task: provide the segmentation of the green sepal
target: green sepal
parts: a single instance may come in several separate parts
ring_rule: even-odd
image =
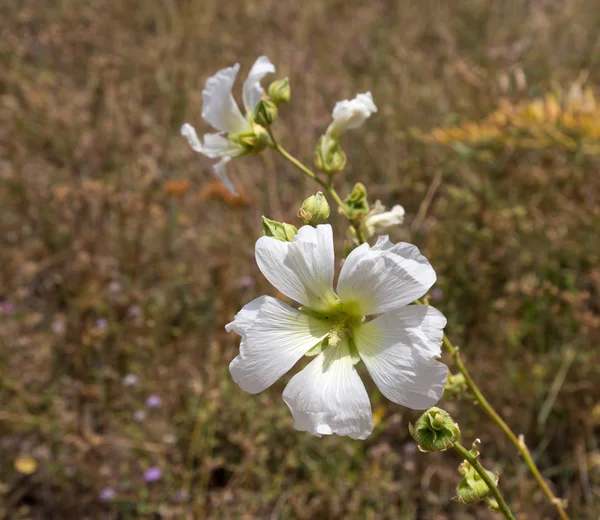
[[[359,182],[360,183],[356,183],[351,193],[346,198],[344,201],[344,205],[346,213],[350,219],[352,219],[362,215],[366,215],[369,211],[369,205],[367,199],[367,191],[365,185]]]
[[[275,221],[262,216],[262,223],[264,236],[271,237],[284,242],[292,242],[298,231],[296,227],[290,224]]]
[[[437,407],[433,407],[428,410],[416,421],[415,425],[409,424],[409,432],[418,445],[419,449],[424,452],[444,451],[452,447],[456,441],[460,440],[460,431],[458,426],[447,412]]]
[[[305,356],[310,357],[316,356],[317,355],[324,351],[325,349],[328,345],[328,337],[326,337],[313,347],[307,352],[306,351]]]

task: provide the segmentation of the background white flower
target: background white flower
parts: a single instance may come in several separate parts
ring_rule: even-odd
[[[366,216],[364,220],[364,225],[367,237],[372,237],[377,233],[394,226],[400,225],[404,222],[405,209],[400,205],[394,205],[391,210],[387,211],[386,212],[385,207],[378,199],[371,210]]]
[[[254,394],[265,390],[285,373],[304,355],[317,355],[308,365],[291,379],[282,395],[295,419],[295,428],[315,435],[330,434],[346,435],[356,439],[365,439],[373,430],[373,419],[368,395],[354,365],[361,359],[382,393],[392,401],[414,409],[426,409],[437,403],[443,392],[447,374],[447,367],[435,359],[441,355],[440,344],[446,320],[442,314],[432,307],[408,304],[424,295],[436,280],[435,271],[414,245],[403,243],[394,244],[381,236],[374,247],[364,244],[352,251],[344,264],[334,293],[334,251],[331,225],[302,226],[292,243],[262,236],[256,243],[256,260],[263,274],[277,289],[303,306],[300,311],[272,297],[262,296],[247,304],[225,328],[242,336],[239,355],[229,364],[232,377],[243,390]],[[365,316],[381,315],[370,321],[365,321]]]
[[[260,82],[266,74],[275,72],[275,67],[266,56],[260,56],[253,65],[243,86],[243,100],[246,116],[244,117],[232,95],[231,91],[239,69],[239,64],[221,70],[207,80],[202,94],[203,98],[202,117],[219,132],[204,135],[204,144],[200,141],[193,126],[187,123],[182,126],[181,133],[188,141],[193,150],[210,158],[221,159],[213,167],[215,173],[233,195],[237,195],[235,188],[227,176],[225,166],[231,159],[247,153],[247,149],[226,136],[233,134],[246,134],[254,131],[248,115],[251,114],[264,92]]]
[[[377,108],[373,100],[371,92],[359,94],[352,100],[343,100],[337,103],[334,108],[332,113],[333,121],[328,128],[327,133],[328,137],[336,138],[347,130],[356,128],[362,125],[372,114],[377,112]]]

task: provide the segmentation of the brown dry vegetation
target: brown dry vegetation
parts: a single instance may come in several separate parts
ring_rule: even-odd
[[[336,185],[344,195],[358,179],[368,186],[371,198],[405,205],[408,219],[392,236],[418,244],[440,274],[436,304],[449,318],[448,334],[460,347],[477,381],[514,430],[523,433],[541,469],[558,495],[567,498],[572,519],[596,519],[600,514],[600,358],[600,171],[598,158],[554,147],[537,150],[499,149],[485,159],[415,140],[409,127],[425,130],[466,119],[479,121],[497,108],[501,95],[514,100],[537,96],[557,84],[566,87],[586,68],[590,87],[600,85],[600,11],[597,0],[340,1],[94,0],[4,0],[0,5],[0,292],[4,314],[0,316],[0,515],[4,518],[353,518],[460,519],[493,517],[483,505],[468,507],[452,502],[459,460],[453,453],[417,454],[406,425],[418,415],[386,401],[370,388],[381,422],[367,442],[335,437],[318,439],[297,431],[281,396],[284,381],[256,397],[242,393],[229,377],[227,365],[237,351],[237,338],[226,336],[222,327],[246,301],[273,290],[261,276],[253,260],[253,243],[260,233],[260,215],[294,222],[298,205],[316,188],[270,151],[234,162],[231,172],[246,194],[238,203],[211,186],[210,162],[193,153],[178,131],[185,120],[203,130],[200,113],[203,82],[218,69],[240,60],[244,73],[259,53],[266,53],[293,85],[292,103],[282,108],[274,130],[290,151],[307,162],[335,101],[371,89],[380,111],[361,130],[345,136],[349,166]],[[441,402],[459,421],[466,443],[480,436],[485,466],[501,472],[500,487],[520,519],[556,517],[508,442],[468,399]],[[152,393],[164,403],[138,422],[132,416]],[[37,470],[28,476],[14,469],[18,456],[35,458]],[[164,474],[156,484],[144,484],[143,471],[158,465]],[[114,502],[102,504],[97,495],[108,486],[117,492]],[[528,86],[519,90],[512,79],[517,68],[525,72]],[[125,388],[120,381],[129,372],[141,378],[138,387]],[[341,251],[344,222],[333,217]],[[511,79],[503,92],[498,87],[502,73]]]

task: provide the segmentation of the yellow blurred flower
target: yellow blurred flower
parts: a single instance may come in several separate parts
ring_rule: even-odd
[[[22,474],[31,475],[37,470],[38,464],[36,460],[30,456],[18,456],[14,463],[15,470]]]

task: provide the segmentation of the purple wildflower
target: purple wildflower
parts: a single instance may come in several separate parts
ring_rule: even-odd
[[[99,329],[105,329],[108,325],[108,320],[105,318],[100,318],[95,321],[95,327]]]
[[[162,400],[159,396],[155,395],[152,395],[146,399],[146,406],[151,409],[160,408],[162,405]]]
[[[99,494],[98,497],[99,501],[107,503],[112,501],[116,498],[116,494],[115,490],[109,487],[105,487],[107,488],[102,489]]]
[[[3,302],[0,307],[0,310],[1,314],[6,315],[11,315],[14,311],[14,306],[12,303],[8,302]]]
[[[440,301],[443,299],[444,295],[443,291],[441,288],[435,287],[431,292],[431,299],[436,302]]]
[[[162,472],[160,468],[156,466],[150,468],[144,472],[144,480],[148,483],[156,482],[157,481],[161,478],[162,474]]]
[[[249,289],[254,287],[255,285],[255,280],[253,277],[249,276],[243,276],[238,279],[238,286],[243,289]]]

